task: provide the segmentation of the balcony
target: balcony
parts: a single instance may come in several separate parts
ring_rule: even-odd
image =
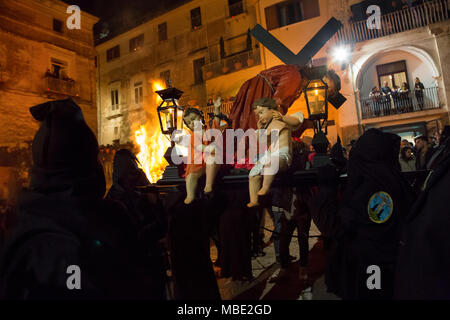
[[[400,10],[387,14],[381,16],[381,29],[369,29],[366,20],[345,24],[330,41],[331,44],[342,44],[362,42],[422,27],[435,23],[445,21],[449,18],[447,1],[433,0],[411,8]]]
[[[203,66],[203,73],[204,79],[208,80],[216,77],[234,72],[251,67],[261,64],[261,60],[260,53],[259,49],[255,49],[251,51],[245,51],[228,57],[219,61],[214,62]]]
[[[77,83],[73,80],[65,80],[49,76],[45,77],[46,90],[47,92],[61,94],[71,96],[79,96],[79,87]]]
[[[128,110],[128,105],[125,103],[121,103],[119,104],[113,105],[109,105],[105,108],[102,111],[104,119],[105,118],[109,120],[122,116],[124,112]]]
[[[230,111],[233,104],[233,101],[226,101],[228,102],[223,102],[220,109],[220,112],[228,116],[229,116]],[[209,114],[212,113],[214,113],[214,105],[210,105],[210,106],[203,107],[202,110],[204,114],[205,118],[205,121],[208,122],[211,118]]]
[[[414,91],[409,91],[408,93],[386,96],[381,96],[377,98],[360,98],[362,119],[368,119],[408,113],[429,110],[438,109],[440,108],[440,104],[438,96],[438,87],[432,87],[423,89],[423,98],[416,97]]]

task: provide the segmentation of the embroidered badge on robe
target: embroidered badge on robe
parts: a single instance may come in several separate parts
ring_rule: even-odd
[[[391,196],[387,193],[383,191],[380,191],[373,194],[370,198],[368,205],[368,212],[370,220],[376,223],[383,223],[387,221],[391,217],[393,210],[394,205]]]

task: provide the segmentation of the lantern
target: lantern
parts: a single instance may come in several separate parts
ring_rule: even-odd
[[[183,130],[183,113],[184,109],[178,105],[178,100],[184,92],[173,87],[168,88],[163,90],[156,91],[163,101],[158,107],[157,110],[161,131],[164,134],[170,135],[176,130]]]
[[[328,117],[328,98],[327,94],[328,88],[327,84],[323,80],[324,75],[325,77],[326,71],[326,66],[319,66],[311,69],[308,75],[309,80],[304,90],[305,92],[305,99],[307,104],[307,108],[308,114],[310,120],[316,121],[316,125],[317,132],[321,130],[325,123]]]

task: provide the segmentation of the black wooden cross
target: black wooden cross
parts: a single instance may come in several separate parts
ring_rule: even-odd
[[[338,20],[332,17],[296,55],[271,34],[260,25],[258,24],[249,32],[264,46],[284,63],[289,64],[303,66],[307,65],[313,57],[338,30],[342,27],[342,23]],[[337,109],[346,101],[346,98],[338,92],[334,97],[329,97],[328,101]]]
[[[260,25],[258,24],[250,31],[253,36],[271,52],[286,64],[293,64],[302,66],[307,64],[312,58],[338,30],[342,27],[342,23],[333,17],[314,35],[314,36],[301,50],[299,53],[295,54],[271,34]]]

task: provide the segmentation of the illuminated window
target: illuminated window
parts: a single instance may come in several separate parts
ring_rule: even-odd
[[[142,34],[132,39],[130,39],[129,44],[129,51],[132,52],[136,51],[141,48],[143,47],[144,41],[144,35]]]
[[[118,89],[114,89],[116,90],[111,90],[111,106],[112,110],[116,110],[119,109],[119,93]]]
[[[142,82],[138,82],[134,84],[135,102],[135,104],[138,104],[143,102],[143,89]]]

